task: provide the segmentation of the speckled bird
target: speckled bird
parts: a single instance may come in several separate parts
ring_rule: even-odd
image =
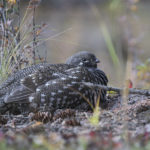
[[[45,63],[34,65],[30,67],[20,70],[12,75],[1,85],[0,90],[0,97],[1,95],[0,102],[1,102],[0,107],[0,112],[3,113],[9,110],[10,112],[15,113],[20,113],[26,111],[51,110],[70,108],[82,110],[88,110],[95,107],[96,101],[100,98],[100,106],[104,106],[106,102],[106,91],[101,89],[92,88],[85,85],[84,82],[97,83],[95,84],[107,85],[108,80],[104,72],[96,67],[99,61],[94,54],[86,51],[82,51],[75,54],[69,58],[67,60],[65,64],[49,64]]]

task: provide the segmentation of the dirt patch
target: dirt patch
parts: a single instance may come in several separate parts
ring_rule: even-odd
[[[5,144],[17,149],[23,148],[22,145],[23,144],[25,148],[31,149],[35,146],[39,149],[41,148],[48,149],[48,147],[54,147],[60,149],[64,149],[68,148],[75,149],[78,147],[83,147],[86,149],[96,149],[100,148],[109,149],[109,148],[116,149],[120,149],[124,148],[128,145],[133,145],[140,139],[141,146],[146,145],[145,143],[149,140],[150,126],[150,100],[148,97],[135,95],[130,95],[128,101],[128,105],[123,105],[121,96],[116,96],[109,98],[109,105],[107,110],[101,110],[99,118],[99,123],[95,126],[91,123],[89,118],[92,116],[92,112],[82,112],[75,110],[68,109],[64,110],[58,110],[52,113],[48,112],[39,112],[35,114],[31,113],[27,115],[6,115],[0,116],[0,141],[5,141]]]

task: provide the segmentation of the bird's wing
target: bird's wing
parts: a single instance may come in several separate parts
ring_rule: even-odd
[[[35,92],[31,89],[23,85],[21,85],[16,88],[17,89],[12,90],[10,94],[5,96],[4,101],[6,104],[15,102],[24,103],[28,103],[29,102],[28,97],[33,93]]]
[[[6,93],[10,90],[11,92],[11,89],[18,85],[21,79],[24,78],[29,75],[33,73],[37,70],[41,70],[39,69],[44,66],[48,66],[48,64],[47,64],[41,63],[43,64],[39,64],[33,65],[31,66],[20,70],[16,72],[9,76],[7,80],[3,82],[0,86],[0,96],[5,94]]]
[[[32,74],[31,74],[20,80],[20,84],[12,89],[10,93],[6,95],[5,100],[4,98],[5,103],[12,103],[14,102],[25,103],[29,102],[29,98],[32,94],[36,92],[36,88],[41,85],[41,84],[45,82],[44,78],[44,74],[42,74],[38,71],[37,71]]]
[[[37,71],[35,72],[34,73],[29,75],[24,78],[21,79],[19,85],[15,87],[9,92],[6,95],[4,99],[4,102],[7,103],[28,103],[29,101],[29,97],[34,93],[35,93],[37,85],[40,84],[38,85],[42,84],[42,81],[43,77],[40,72]]]
[[[54,74],[53,76],[53,73],[60,72],[58,73],[62,72],[67,69],[73,66],[69,65],[63,64],[54,64],[40,63],[42,64],[33,65],[29,67],[22,69],[13,74],[9,76],[7,80],[1,85],[0,86],[0,96],[3,95],[16,86],[18,86],[20,81],[21,80],[31,75],[32,77],[32,74],[38,74],[38,72],[41,76],[39,77],[40,81],[39,81],[40,83],[43,79],[43,83],[49,80],[58,78],[59,76],[58,74],[58,76]]]
[[[34,93],[35,93],[37,88],[44,84],[48,81],[52,81],[56,80],[61,77],[66,77],[66,75],[62,73],[58,72],[53,73],[51,72],[48,77],[48,74],[46,74],[46,71],[47,70],[43,71],[40,70],[36,71],[32,74],[31,74],[20,80],[20,84],[16,87],[14,87],[11,91],[10,93],[9,91],[9,95],[7,94],[4,99],[4,102],[7,103],[28,103],[29,101],[29,97]],[[51,78],[50,79],[50,80],[47,79]]]

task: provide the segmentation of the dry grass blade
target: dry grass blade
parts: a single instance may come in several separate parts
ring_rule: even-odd
[[[94,106],[91,104],[90,100],[86,97],[80,92],[76,90],[75,89],[70,87],[69,89],[70,89],[75,92],[76,92],[88,103],[92,110],[94,110]]]
[[[100,100],[101,90],[100,90],[96,103],[93,113],[92,117],[89,119],[90,123],[95,126],[97,126],[99,122],[100,113],[100,109],[99,104],[100,106]]]

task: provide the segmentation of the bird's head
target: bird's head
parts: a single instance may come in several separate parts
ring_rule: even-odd
[[[79,52],[75,54],[67,59],[66,64],[68,64],[87,67],[93,68],[97,68],[97,63],[101,62],[96,58],[96,57],[95,55],[89,52],[85,51],[80,51],[82,52]]]

